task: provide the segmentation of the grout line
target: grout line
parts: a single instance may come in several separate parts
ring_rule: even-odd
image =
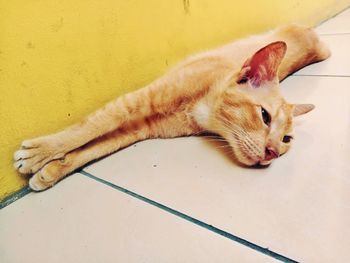
[[[350,7],[348,6],[343,9],[338,11],[337,13],[330,17],[320,22],[317,26],[317,27],[324,24],[325,23],[335,18],[343,13],[349,9],[350,9]]]
[[[97,177],[83,170],[78,172],[90,178],[115,189],[156,207],[181,218],[197,225],[215,233],[252,249],[259,252],[272,257],[283,262],[293,263],[297,261],[291,259],[268,249],[255,244],[249,241],[234,235],[197,219],[180,212],[162,204],[147,198],[143,196],[119,186],[107,181]]]
[[[0,209],[2,209],[14,202],[23,197],[32,191],[29,186],[27,186],[23,188],[7,197],[2,201],[0,203]]]
[[[344,35],[349,35],[350,33],[350,32],[341,32],[339,33],[318,33],[318,35],[323,36],[329,36]]]
[[[295,76],[294,77],[298,76],[303,77],[323,77],[338,78],[350,78],[350,76],[348,75],[323,75],[319,74],[321,75],[313,74],[294,74],[289,76],[291,77]]]

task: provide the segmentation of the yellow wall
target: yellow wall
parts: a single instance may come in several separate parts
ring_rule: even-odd
[[[299,22],[308,25],[314,25],[338,12],[350,4],[350,0],[337,1],[333,0],[265,0],[245,1],[223,0],[138,0],[131,1],[109,0],[0,0],[0,195],[1,199],[23,186],[26,182],[12,169],[12,156],[21,140],[56,131],[76,121],[114,97],[140,87],[154,79],[181,58],[193,52],[218,45],[248,34],[262,31],[286,22]]]

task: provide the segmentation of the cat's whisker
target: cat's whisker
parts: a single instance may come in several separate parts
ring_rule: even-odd
[[[229,131],[227,129],[227,127],[225,127],[222,131],[226,133],[228,132],[230,133],[235,135],[239,135],[239,137],[243,139],[239,140],[237,140],[234,135],[234,137],[237,145],[241,148],[243,147],[246,150],[242,152],[250,152],[253,154],[251,155],[259,156],[260,154],[259,155],[260,152],[256,144],[250,137],[248,133],[244,130],[240,128],[239,127],[239,131],[236,130],[231,128]],[[228,125],[223,125],[226,126],[227,126]],[[232,125],[235,126],[237,125]]]
[[[223,137],[219,136],[207,136],[204,135],[200,137],[207,138],[214,138],[223,139]]]
[[[220,145],[222,146],[218,146],[216,147],[223,148],[227,148],[231,149],[233,148],[229,145]]]
[[[260,152],[259,148],[258,148],[256,143],[245,130],[238,126],[234,124],[231,125],[237,129],[238,128],[241,134],[244,135],[245,141],[246,139],[250,146],[249,148],[254,152],[254,153],[258,155],[259,151]],[[230,128],[233,129],[229,131],[234,134],[238,134],[238,132],[234,129]],[[225,126],[227,125],[225,124],[224,124]]]
[[[232,149],[226,148],[221,148],[215,147],[216,149],[223,152],[227,154],[230,153],[232,153]]]
[[[195,136],[200,135],[200,137],[203,132],[204,134],[204,131],[199,131],[191,134],[193,135],[191,136]]]
[[[206,140],[219,141],[227,141],[227,140],[223,138],[219,138],[207,137],[202,137],[206,139]]]
[[[223,144],[221,143],[225,143],[225,141],[220,141],[210,140],[212,141],[208,140],[207,142],[212,142],[219,143]]]

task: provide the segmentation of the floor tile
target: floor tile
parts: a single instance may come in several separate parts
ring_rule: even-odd
[[[118,191],[79,174],[74,174],[60,183],[52,189],[41,193],[32,193],[5,208],[0,211],[0,263],[30,262],[75,262],[187,262],[275,262],[274,259],[204,229]]]
[[[296,138],[292,149],[269,167],[264,169],[252,169],[240,167],[233,162],[229,154],[217,144],[202,138],[182,138],[167,140],[154,140],[142,142],[121,151],[86,168],[88,172],[171,207],[241,237],[266,247],[291,258],[305,262],[343,262],[350,257],[349,245],[350,239],[350,170],[349,166],[350,146],[350,107],[349,103],[350,93],[350,78],[304,77],[290,77],[282,83],[283,91],[291,102],[310,102],[316,104],[316,109],[307,115],[299,118],[296,122]]]
[[[320,34],[350,34],[350,8],[348,8],[334,17],[326,21],[316,28],[316,31]]]
[[[324,42],[328,44],[330,49],[332,53],[332,56],[326,60],[319,63],[317,63],[308,66],[295,73],[295,75],[321,75],[344,76],[350,76],[350,54],[349,50],[350,44],[350,35],[325,35],[320,37]]]

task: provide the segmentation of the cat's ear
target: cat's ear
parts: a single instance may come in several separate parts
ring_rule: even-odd
[[[279,66],[286,52],[287,48],[286,42],[281,41],[277,41],[279,42],[274,42],[264,47],[258,51],[250,58],[245,62],[239,74],[238,78],[237,83],[241,84],[249,80],[254,87],[258,87],[264,82],[273,80],[277,75]]]
[[[294,106],[293,114],[294,118],[296,116],[302,115],[311,111],[316,107],[312,104],[294,104],[293,106]]]

